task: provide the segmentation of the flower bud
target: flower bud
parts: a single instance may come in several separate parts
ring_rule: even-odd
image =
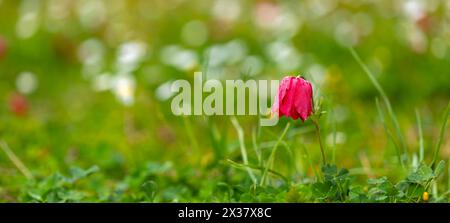
[[[280,117],[283,116],[290,117],[295,120],[299,118],[304,122],[313,112],[313,91],[311,83],[301,77],[296,77],[288,76],[281,81],[277,96],[276,96],[274,105],[272,107],[272,113],[276,114]]]

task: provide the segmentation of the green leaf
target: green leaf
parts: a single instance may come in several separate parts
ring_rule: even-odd
[[[94,173],[99,171],[99,168],[96,166],[94,166],[86,170],[83,169],[78,167],[73,167],[70,169],[71,177],[69,180],[70,183],[72,183],[78,180],[86,177]]]
[[[330,189],[330,185],[325,183],[317,182],[312,185],[312,190],[314,198],[315,197],[319,200],[327,199],[326,198],[328,193]]]
[[[434,175],[437,177],[441,175],[443,172],[445,168],[445,161],[443,160],[441,160],[436,167],[434,171]]]
[[[337,174],[337,167],[334,165],[330,165],[329,164],[322,166],[322,169],[321,169],[325,176],[333,176]]]
[[[412,183],[422,184],[426,183],[434,178],[435,176],[432,169],[429,166],[425,165],[422,164],[416,171],[410,174],[407,178],[408,181]]]
[[[361,203],[366,202],[368,201],[368,197],[367,197],[363,187],[359,186],[352,186],[350,189],[349,194],[349,198],[350,202],[354,202]]]
[[[390,200],[394,200],[398,195],[399,192],[397,188],[389,181],[387,177],[381,177],[383,178],[373,179],[369,179],[368,182],[370,188],[368,193],[369,195],[370,200],[378,202],[385,202]]]
[[[344,169],[340,169],[339,173],[337,175],[337,179],[343,181],[341,180],[346,180],[346,179],[349,175],[349,171],[347,169],[343,168]]]
[[[41,202],[45,201],[44,200],[41,195],[30,191],[27,193],[29,197],[36,201]]]
[[[153,202],[155,197],[158,190],[158,186],[156,182],[152,181],[147,181],[143,183],[141,187],[146,196],[146,198]]]
[[[172,164],[169,162],[163,163],[151,162],[147,164],[147,168],[149,176],[150,175],[158,175],[163,174],[172,169]]]
[[[388,181],[387,178],[388,177],[381,177],[383,178],[372,179],[368,179],[368,184],[371,185],[378,185],[384,183]]]

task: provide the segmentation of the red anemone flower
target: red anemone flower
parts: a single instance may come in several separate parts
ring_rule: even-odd
[[[313,91],[311,83],[302,77],[297,77],[289,76],[284,78],[281,82],[279,87],[278,94],[275,99],[275,103],[272,107],[272,113],[279,116],[279,117],[283,116],[290,117],[295,120],[299,118],[304,122],[313,112]]]

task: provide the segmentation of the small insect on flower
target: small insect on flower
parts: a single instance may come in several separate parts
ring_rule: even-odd
[[[278,115],[279,117],[283,116],[290,117],[295,120],[299,118],[304,121],[313,114],[313,89],[311,83],[302,77],[298,77],[288,76],[281,81],[277,96],[276,96],[274,105],[272,107],[272,115]]]
[[[24,116],[27,114],[28,110],[28,103],[26,97],[18,93],[13,93],[9,98],[9,107],[11,112],[18,116]]]
[[[424,202],[427,203],[428,203],[429,199],[429,193],[425,191],[426,192],[424,192],[422,197]]]

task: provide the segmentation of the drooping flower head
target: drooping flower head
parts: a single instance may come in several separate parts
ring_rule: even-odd
[[[313,91],[311,83],[303,78],[299,77],[287,76],[281,81],[275,101],[272,107],[272,114],[281,117],[283,116],[290,117],[295,120],[299,118],[304,122],[313,112]]]

